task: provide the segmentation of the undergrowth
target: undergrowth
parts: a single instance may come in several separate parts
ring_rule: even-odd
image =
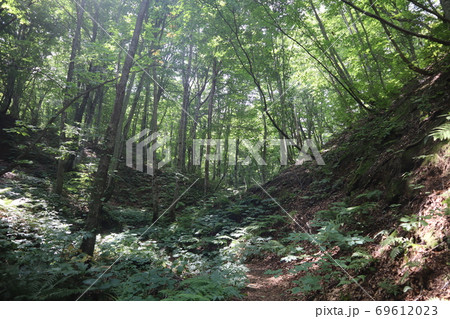
[[[273,210],[271,201],[247,198],[234,203],[219,198],[220,194],[200,202],[196,207],[187,207],[179,214],[177,222],[170,224],[165,220],[149,229],[150,221],[144,210],[137,208],[108,207],[109,217],[122,226],[123,231],[100,234],[94,258],[81,254],[78,248],[84,235],[80,225],[84,217],[73,211],[44,189],[49,187],[47,180],[23,175],[18,180],[5,183],[0,193],[0,241],[1,277],[0,298],[4,300],[74,300],[81,296],[83,300],[226,300],[243,298],[241,292],[247,283],[245,261],[253,256],[278,250],[281,245],[269,236],[276,228],[270,229],[269,225],[286,223],[285,219],[270,215]],[[79,174],[67,186],[69,192],[75,187],[89,187],[83,174]],[[217,208],[217,201],[222,201],[223,205]]]

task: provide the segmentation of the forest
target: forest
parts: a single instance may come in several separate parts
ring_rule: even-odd
[[[43,301],[161,301],[420,301],[450,301],[450,0],[0,0],[0,300]]]

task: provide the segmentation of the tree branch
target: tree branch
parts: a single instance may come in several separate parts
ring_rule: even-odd
[[[340,0],[351,7],[357,11],[361,12],[365,15],[375,19],[384,24],[390,26],[390,27],[409,35],[412,36],[425,39],[434,42],[439,43],[446,46],[450,46],[450,41],[448,41],[436,38],[435,37],[421,34],[405,29],[390,22],[375,14],[366,11],[357,6],[351,2],[346,0]]]
[[[422,4],[417,1],[413,0],[408,0],[412,3],[423,10],[435,16],[439,19],[443,21],[443,22],[450,23],[450,20],[446,18],[434,9],[431,9]]]

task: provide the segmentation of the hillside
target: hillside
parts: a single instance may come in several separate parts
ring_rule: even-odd
[[[261,187],[254,187],[251,192],[263,198],[268,197],[263,188],[294,218],[287,228],[294,232],[307,232],[313,236],[307,239],[307,254],[313,256],[321,253],[317,244],[326,249],[332,257],[340,261],[354,278],[361,276],[361,286],[375,299],[427,300],[431,298],[449,299],[449,221],[450,151],[448,141],[432,137],[437,127],[448,121],[449,101],[448,89],[450,82],[449,73],[444,71],[428,79],[417,79],[406,85],[401,94],[385,113],[359,121],[358,127],[351,128],[328,143],[323,156],[327,165],[321,168],[313,165],[291,167]],[[278,277],[275,284],[269,282],[264,294],[248,292],[257,299],[289,297],[282,291],[294,287],[293,280],[303,281],[308,274],[304,272],[295,275],[287,274],[306,262],[317,261],[310,256],[300,262],[281,262],[277,255],[260,260],[263,267],[258,263],[252,263],[251,267],[264,278],[269,278],[260,271],[276,268],[282,269],[284,275]],[[326,285],[309,297],[327,300],[358,299],[371,300],[363,290],[347,284],[340,287],[331,279]],[[369,241],[361,245],[344,243],[357,233],[357,241]],[[273,285],[283,287],[272,295]],[[317,275],[323,274],[319,268]]]

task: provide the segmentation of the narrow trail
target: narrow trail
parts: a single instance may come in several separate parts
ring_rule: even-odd
[[[265,274],[266,271],[270,269],[274,269],[270,264],[266,264],[263,262],[254,262],[246,264],[249,269],[247,276],[249,282],[245,290],[243,291],[245,296],[243,300],[250,301],[280,301],[293,300],[293,297],[289,290],[291,281],[291,275],[283,275],[276,278],[272,275]]]

